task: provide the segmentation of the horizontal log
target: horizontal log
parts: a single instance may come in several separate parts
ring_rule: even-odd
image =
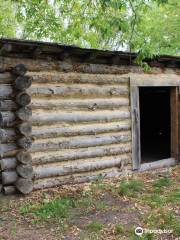
[[[1,84],[0,89],[0,99],[10,99],[14,97],[15,93],[13,91],[12,85],[6,84]]]
[[[1,143],[5,143],[10,142],[15,140],[17,136],[16,137],[16,133],[15,130],[11,128],[12,129],[7,128],[3,129],[1,127],[0,132],[0,141]]]
[[[80,164],[70,165],[66,164],[65,166],[56,166],[50,167],[52,166],[47,166],[43,167],[43,166],[34,167],[34,169],[35,179],[51,177],[60,176],[76,173],[86,172],[91,171],[103,169],[115,167],[121,168],[121,165],[122,161],[126,161],[128,159],[127,156],[122,156],[114,156],[113,158],[111,157],[101,158],[90,160],[89,160],[86,162],[81,162]]]
[[[8,43],[4,43],[0,50],[0,55],[3,56],[7,56],[10,51],[11,53],[12,47],[12,45]]]
[[[16,171],[3,171],[2,174],[2,181],[3,185],[7,185],[14,184],[17,180],[18,177]]]
[[[15,89],[19,90],[23,90],[27,89],[31,86],[32,82],[32,77],[30,76],[20,76],[16,78],[14,82],[14,85]]]
[[[92,110],[101,109],[113,109],[118,108],[124,106],[129,106],[129,98],[127,97],[102,99],[97,98],[93,99],[48,99],[48,102],[46,99],[36,98],[33,97],[31,107],[32,105],[32,109],[49,109],[47,110],[56,109],[77,109],[75,110],[82,109]]]
[[[31,96],[27,93],[25,92],[21,92],[17,94],[16,97],[16,103],[23,107],[24,107],[30,104],[31,100]]]
[[[73,72],[94,73],[107,74],[111,73],[112,74],[125,74],[131,72],[136,72],[143,73],[143,69],[140,67],[136,66],[132,66],[112,65],[114,66],[103,64],[99,64],[79,63],[73,63],[62,61],[50,61],[39,59],[20,58],[16,58],[0,57],[0,67],[1,71],[8,71],[12,69],[16,64],[23,64],[27,67],[28,71],[35,71],[40,72],[45,70],[48,71],[52,71]]]
[[[17,118],[23,121],[30,121],[32,116],[32,111],[30,107],[22,107],[16,111],[16,114]]]
[[[84,136],[78,137],[80,136],[68,138],[64,138],[42,139],[36,140],[33,144],[31,150],[32,152],[39,151],[57,150],[61,149],[78,148],[83,148],[92,146],[96,146],[112,144],[119,143],[123,143],[127,142],[131,140],[131,136],[130,132],[125,132],[111,134],[107,134],[95,136]]]
[[[12,74],[16,75],[17,76],[24,76],[26,74],[27,70],[26,66],[23,64],[17,64],[12,70]]]
[[[24,178],[28,179],[32,179],[33,175],[33,167],[30,165],[19,164],[16,169],[17,174],[21,177]]]
[[[72,112],[59,111],[53,112],[55,111],[49,111],[48,113],[40,111],[33,112],[32,121],[33,122],[37,125],[41,125],[54,122],[73,122],[75,123],[80,122],[99,121],[105,121],[107,122],[119,119],[126,119],[130,118],[130,112],[127,108],[126,112],[125,110],[121,111],[120,110],[112,111],[108,110],[92,112],[74,111]]]
[[[32,158],[30,153],[26,151],[20,151],[16,156],[16,158],[18,162],[27,165],[25,164],[30,165],[31,165],[32,161]]]
[[[10,74],[12,73],[6,72],[4,73],[0,73],[0,84],[3,84],[12,83],[14,79],[12,75]]]
[[[73,174],[69,176],[63,176],[52,178],[47,178],[39,179],[35,180],[34,185],[34,190],[36,190],[48,188],[55,187],[63,185],[70,184],[82,183],[91,181],[96,180],[101,176],[103,178],[107,178],[118,177],[122,175],[122,172],[118,170],[120,169],[115,168],[111,168],[109,169],[105,169],[92,172],[77,174]]]
[[[4,100],[0,99],[0,111],[5,111],[16,110],[18,106],[17,105],[13,100]]]
[[[78,72],[70,73],[63,73],[55,71],[53,72],[45,72],[41,71],[41,72],[32,72],[28,73],[32,76],[33,76],[33,82],[36,83],[74,83],[74,84],[78,83],[82,83],[101,84],[99,85],[106,84],[115,84],[128,83],[129,79],[129,76],[127,75],[121,75],[123,76],[111,74],[106,75],[102,74],[96,74],[76,73]]]
[[[121,121],[109,123],[107,123],[85,124],[72,126],[63,126],[62,124],[58,125],[54,125],[49,128],[47,125],[43,126],[33,127],[33,130],[32,135],[34,139],[43,138],[49,138],[53,137],[66,136],[89,135],[94,135],[102,133],[113,132],[118,132],[124,130],[130,130],[130,121],[126,120],[125,121]]]
[[[116,144],[108,146],[104,146],[90,147],[83,149],[79,149],[73,150],[75,149],[62,150],[50,152],[48,154],[45,152],[36,153],[32,154],[32,161],[33,165],[40,165],[42,164],[59,162],[76,160],[81,159],[91,158],[95,157],[112,156],[120,154],[127,153],[131,152],[131,144],[129,143],[125,143],[121,144]]]
[[[3,188],[5,196],[6,195],[11,195],[16,193],[16,190],[15,186],[4,186]]]
[[[42,85],[37,85],[33,84],[31,88],[27,91],[33,96],[37,96],[58,97],[69,97],[69,96],[73,97],[77,97],[84,96],[84,97],[89,96],[93,97],[102,96],[119,96],[128,95],[129,91],[129,87],[125,85],[116,85],[100,86],[89,84],[79,85],[81,84],[64,85],[62,84],[57,86],[55,85],[46,84],[45,86],[41,84]]]
[[[0,127],[8,127],[12,125],[16,118],[15,114],[12,112],[9,111],[5,112],[0,112]]]
[[[1,171],[12,169],[15,169],[17,165],[17,161],[16,158],[4,158],[0,160],[0,165]]]
[[[24,194],[29,194],[33,189],[33,181],[29,179],[19,178],[18,179],[15,184],[16,187],[19,191],[20,192]]]
[[[1,158],[8,156],[12,156],[14,153],[15,151],[16,153],[17,147],[15,143],[7,143],[5,144],[0,144],[0,154]]]

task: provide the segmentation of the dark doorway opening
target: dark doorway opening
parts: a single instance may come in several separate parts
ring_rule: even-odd
[[[139,87],[140,107],[140,122],[141,144],[141,163],[147,162],[151,162],[163,159],[170,158],[171,156],[171,119],[170,96],[170,87]]]

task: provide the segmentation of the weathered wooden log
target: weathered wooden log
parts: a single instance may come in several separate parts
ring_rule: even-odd
[[[50,61],[39,59],[34,59],[22,58],[24,59],[16,58],[11,58],[5,57],[7,58],[0,57],[0,69],[4,71],[8,71],[12,69],[15,65],[20,63],[25,64],[26,68],[27,67],[28,71],[40,72],[45,70],[49,73],[48,71],[55,70],[53,71],[72,72],[79,72],[95,74],[97,73],[100,74],[125,74],[131,72],[143,73],[143,69],[140,67],[136,66],[132,66],[114,65],[113,66],[105,64],[99,64],[73,63],[61,61]],[[161,68],[159,71],[162,72]]]
[[[16,193],[16,188],[13,186],[4,186],[3,188],[5,196],[6,195],[11,195]]]
[[[29,137],[21,137],[23,138],[19,138],[17,142],[18,146],[26,150],[30,149],[32,145],[32,139]]]
[[[30,76],[20,76],[18,77],[17,77],[14,83],[14,87],[18,90],[25,90],[29,88],[31,86],[32,82],[32,77]]]
[[[76,173],[86,172],[96,170],[104,169],[114,167],[119,167],[120,169],[122,161],[125,161],[129,159],[126,154],[125,156],[121,155],[121,156],[101,158],[94,159],[90,159],[86,162],[81,162],[80,164],[70,165],[66,164],[65,166],[52,166],[52,167],[48,165],[44,166],[39,166],[35,168],[34,166],[34,169],[35,179],[41,178],[45,178],[50,177],[61,176]]]
[[[17,76],[24,76],[26,74],[27,70],[26,66],[23,64],[17,64],[12,70],[12,74],[16,75]]]
[[[32,112],[31,108],[27,107],[24,107],[20,108],[20,109],[16,111],[16,115],[20,120],[25,121],[29,121],[30,120],[32,116]]]
[[[54,72],[46,72],[42,71],[40,72],[34,72],[28,73],[33,76],[33,79],[35,83],[81,83],[100,84],[98,85],[107,84],[115,84],[128,83],[129,79],[129,76],[127,75],[121,75],[123,76],[111,74],[106,75],[102,74],[96,74],[76,73],[78,72],[70,73]],[[122,67],[121,65],[120,69]]]
[[[3,44],[3,45],[0,50],[0,55],[3,56],[7,56],[10,51],[11,53],[12,47],[12,45],[8,43],[7,43]]]
[[[6,100],[0,99],[0,111],[4,111],[15,110],[17,109],[17,105],[14,101],[10,100]]]
[[[6,84],[1,84],[0,91],[0,99],[8,99],[13,97],[14,96],[13,91],[12,85]]]
[[[2,181],[3,185],[7,185],[14,184],[16,181],[18,177],[18,176],[16,172],[17,171],[3,171],[2,174]]]
[[[29,179],[19,178],[18,179],[15,184],[16,187],[21,193],[26,194],[30,193],[33,189],[33,181]]]
[[[17,166],[16,171],[20,177],[26,178],[28,179],[32,179],[33,175],[33,167],[31,165],[27,165],[21,164]]]
[[[0,165],[1,171],[12,169],[15,169],[17,165],[17,161],[16,158],[4,158],[0,160]]]
[[[109,122],[118,119],[126,119],[130,118],[130,113],[129,109],[121,111],[121,110],[112,111],[108,110],[92,112],[84,112],[72,111],[74,112],[56,111],[54,114],[54,111],[50,111],[47,113],[46,113],[39,111],[34,112],[33,117],[32,115],[32,120],[35,124],[40,125],[41,125],[54,122],[79,122],[100,121],[104,121]]]
[[[127,97],[120,97],[122,98],[118,98],[100,99],[102,98],[86,99],[48,99],[48,102],[46,99],[34,98],[33,97],[32,104],[33,105],[31,105],[33,109],[49,109],[47,110],[56,109],[70,109],[68,110],[74,109],[79,110],[77,109],[82,109],[93,110],[91,111],[98,109],[112,109],[119,108],[123,106],[128,106],[129,104],[129,98]]]
[[[0,112],[0,127],[6,127],[11,126],[11,125],[16,118],[14,113],[13,112],[9,112],[10,111],[6,112]]]
[[[13,141],[16,137],[16,133],[14,129],[10,129],[8,128],[6,129],[0,129],[0,142],[3,143]]]
[[[8,72],[4,72],[6,73],[0,73],[0,83],[3,84],[12,83],[13,79],[13,76]]]
[[[48,154],[45,152],[36,153],[32,154],[32,161],[33,165],[39,165],[49,163],[68,161],[91,158],[96,157],[112,156],[120,154],[129,153],[130,153],[131,149],[131,144],[129,143],[125,143],[120,144],[116,144],[108,146],[107,145],[103,146],[90,147],[83,149],[79,149],[73,150],[75,149],[62,150],[50,152]]]
[[[126,132],[100,135],[96,136],[84,136],[78,137],[80,136],[69,138],[60,138],[36,140],[31,149],[32,152],[39,151],[58,150],[62,149],[77,148],[82,148],[86,147],[95,146],[105,145],[119,143],[123,143],[127,142],[131,140],[131,135],[129,131]]]
[[[26,137],[31,135],[32,131],[32,126],[30,122],[24,122],[22,123],[18,125],[17,124],[18,133],[19,131],[22,135],[26,136]]]
[[[0,193],[1,193],[3,189],[3,185],[1,183],[0,185]]]
[[[88,124],[84,124],[72,126],[64,126],[61,124],[57,125],[53,125],[53,126],[49,128],[45,125],[46,126],[42,126],[34,127],[33,130],[32,135],[34,139],[43,138],[50,138],[62,136],[66,136],[89,135],[94,135],[102,133],[115,132],[117,132],[125,130],[130,130],[131,125],[130,121],[126,120],[125,121],[121,121],[109,123],[100,123]]]
[[[100,96],[119,96],[128,95],[129,91],[129,86],[127,85],[107,85],[101,86],[90,84],[71,84],[66,85],[62,84],[57,85],[47,84],[45,86],[41,84],[37,85],[38,84],[33,84],[31,88],[27,91],[33,96],[37,96],[35,95],[42,96],[52,96],[64,97],[69,96],[73,97],[84,96],[91,96],[97,97],[97,95]]]
[[[116,168],[111,168],[109,169],[105,169],[91,172],[81,173],[80,174],[76,173],[71,175],[63,176],[52,178],[44,178],[35,180],[34,185],[34,190],[42,189],[59,186],[63,185],[70,184],[82,183],[92,181],[98,179],[100,175],[102,178],[106,178],[119,177],[123,173]]]
[[[25,106],[29,105],[31,101],[31,97],[28,93],[24,92],[19,92],[21,93],[17,94],[16,99],[16,103],[19,104],[19,105],[24,107]]]
[[[16,158],[18,162],[27,165],[25,164],[30,165],[32,162],[32,158],[30,153],[26,151],[20,151],[16,156]]]
[[[0,156],[2,157],[6,156],[5,157],[12,155],[17,149],[17,147],[15,143],[8,143],[4,144],[0,144]]]

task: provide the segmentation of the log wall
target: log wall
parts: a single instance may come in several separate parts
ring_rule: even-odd
[[[32,191],[31,179],[34,178],[33,189],[39,189],[56,186],[66,183],[75,182],[81,182],[97,178],[100,174],[105,177],[117,176],[130,169],[132,164],[131,155],[132,144],[131,139],[130,89],[130,73],[143,74],[142,69],[138,67],[124,66],[111,66],[100,64],[75,64],[59,61],[53,61],[11,58],[5,57],[0,59],[0,68],[2,73],[0,75],[0,109],[1,128],[0,132],[1,140],[1,172],[9,173],[7,182],[10,187],[7,192],[15,185],[22,192],[27,193],[26,188]],[[31,87],[26,83],[27,88],[25,94],[14,93],[13,87],[16,82],[11,73],[15,65],[23,63],[28,70],[27,75],[32,81]],[[19,153],[19,149],[23,147],[26,154],[22,157]],[[162,69],[153,69],[154,73],[162,73]],[[29,95],[31,102],[31,109],[26,107],[29,102]],[[32,109],[31,123],[29,125],[27,120],[31,114]],[[22,122],[17,126],[17,116]],[[19,138],[19,130],[24,137]],[[2,174],[2,178],[6,178],[6,174]],[[23,110],[18,107],[22,101],[21,107]],[[27,154],[28,148],[30,154]]]

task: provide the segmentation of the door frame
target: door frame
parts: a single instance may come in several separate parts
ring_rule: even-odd
[[[179,159],[179,131],[178,127],[179,117],[179,110],[178,112],[179,104],[179,92],[180,80],[179,76],[167,74],[159,75],[147,74],[137,75],[132,75],[130,78],[130,92],[131,108],[132,130],[132,160],[133,170],[147,170],[152,168],[156,168],[166,166],[174,165]],[[171,158],[167,159],[160,159],[154,162],[146,163],[141,164],[141,152],[140,129],[140,116],[139,95],[139,87],[171,87],[170,96],[171,118]]]

